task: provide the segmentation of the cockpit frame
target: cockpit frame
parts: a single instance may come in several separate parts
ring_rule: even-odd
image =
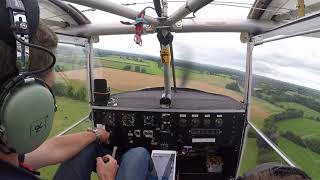
[[[265,142],[269,144],[286,162],[288,164],[295,167],[295,164],[254,125],[250,120],[251,99],[252,95],[252,64],[253,60],[252,55],[255,46],[274,41],[304,35],[312,36],[314,37],[319,35],[320,29],[320,20],[319,22],[320,13],[316,13],[299,19],[285,24],[281,24],[269,21],[249,20],[195,20],[191,21],[187,20],[180,22],[179,21],[189,13],[185,11],[185,7],[182,7],[172,16],[168,18],[172,21],[168,21],[169,24],[163,24],[170,26],[170,31],[178,33],[205,32],[240,32],[244,34],[241,38],[242,42],[247,43],[246,68],[245,94],[244,101],[246,105],[246,111],[248,124],[246,132],[248,132],[249,127],[253,128]],[[93,43],[97,41],[97,36],[102,35],[129,34],[134,34],[134,29],[130,26],[124,26],[121,24],[105,24],[101,25],[87,24],[83,24],[73,28],[67,28],[57,31],[59,32],[58,36],[61,43],[71,44],[83,46],[87,48],[88,78],[89,95],[90,99],[89,102],[93,101],[93,54]],[[131,19],[136,18],[139,12],[134,11],[128,8],[119,5],[110,1],[94,0],[80,1],[82,0],[66,0],[70,2],[95,8]],[[146,19],[151,25],[144,27],[144,33],[154,33],[159,27],[158,21],[154,18],[146,16]],[[88,118],[88,115],[58,135],[59,136],[67,132]],[[197,4],[197,2],[190,0],[187,2]],[[219,25],[222,21],[225,25]]]

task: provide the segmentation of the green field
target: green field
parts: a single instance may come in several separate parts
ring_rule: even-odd
[[[320,126],[320,122],[309,118],[310,117],[320,117],[320,113],[305,106],[295,103],[283,102],[279,102],[281,103],[276,103],[286,108],[291,108],[301,110],[305,111],[304,112],[304,118],[298,119],[294,119],[277,122],[277,127],[282,131],[289,131],[293,132],[298,135],[302,138],[320,138],[320,130],[319,132]]]
[[[96,58],[96,63],[98,66],[111,68],[123,70],[126,66],[131,66],[131,70],[129,71],[135,71],[135,66],[140,66],[140,70],[144,69],[146,74],[159,75],[163,76],[163,68],[158,66],[160,65],[157,62],[149,60],[139,59],[134,60],[132,59],[127,59],[123,57],[111,55],[109,56]],[[176,66],[175,70],[176,76],[179,80],[181,78],[185,71],[190,71],[188,79],[192,80],[203,81],[207,82],[211,85],[213,85],[219,87],[225,87],[225,85],[229,83],[234,81],[235,80],[231,80],[229,76],[220,74],[216,75],[209,75],[208,72],[202,72],[195,70],[187,69],[177,66]]]
[[[101,58],[96,58],[95,63],[96,64],[102,67],[106,67],[123,70],[125,67],[126,66],[131,66],[131,71],[134,71],[135,66],[139,66],[141,69],[145,69],[147,74],[159,75],[164,73],[163,72],[162,69],[159,68],[157,63],[153,61],[147,60],[134,60],[123,58],[122,58],[119,56],[108,56]]]
[[[303,105],[295,103],[287,102],[279,102],[281,103],[276,103],[283,106],[286,108],[290,108],[302,110],[304,111],[304,117],[312,116],[313,117],[320,117],[320,112],[318,112],[307,107]]]
[[[302,110],[304,111],[304,118],[285,120],[277,122],[276,125],[280,131],[290,131],[294,133],[302,138],[320,138],[320,122],[313,120],[307,118],[310,117],[316,117],[320,116],[320,113],[302,105],[295,103],[282,102],[280,103],[276,103],[287,109],[292,108]],[[289,158],[301,168],[306,171],[309,175],[315,179],[320,179],[320,174],[319,170],[320,164],[320,154],[315,153],[308,149],[300,146],[284,138],[280,138],[278,142],[280,149],[286,153]]]
[[[244,146],[244,150],[242,160],[240,169],[239,174],[240,175],[244,175],[242,174],[249,170],[256,166],[257,162],[258,151],[257,146],[256,139],[254,138],[247,138],[246,142]]]
[[[289,131],[293,132],[302,138],[320,138],[320,122],[312,120],[306,119],[293,119],[289,120],[285,120],[277,122],[276,125],[281,131]]]
[[[279,142],[278,144],[282,151],[287,154],[289,158],[301,168],[307,172],[314,180],[319,180],[320,178],[320,173],[319,169],[320,165],[320,155],[316,153],[314,153],[307,149],[295,144],[292,142],[284,138],[280,138]]]
[[[53,127],[50,133],[50,137],[52,137],[58,134],[79,120],[89,114],[89,107],[87,102],[78,101],[63,97],[57,97],[56,96],[58,109],[55,115],[54,124],[53,122]]]
[[[260,129],[263,127],[264,123],[264,119],[269,116],[273,114],[279,113],[283,111],[285,109],[283,109],[268,102],[264,100],[254,97],[252,103],[252,107],[259,107],[259,109],[261,109],[266,113],[268,114],[264,115],[263,113],[263,115],[258,112],[252,112],[251,115],[250,119],[256,127]]]

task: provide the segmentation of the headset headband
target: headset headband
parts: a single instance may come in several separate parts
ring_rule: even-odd
[[[15,10],[18,12],[20,11],[25,12],[28,24],[27,25],[29,30],[28,34],[30,38],[31,39],[36,32],[39,24],[39,6],[37,0],[0,0],[0,40],[2,40],[12,47],[16,47],[16,41],[12,33],[12,29],[9,14],[9,10],[10,8]],[[25,5],[23,9],[21,5]]]
[[[49,50],[41,46],[30,43],[29,40],[36,33],[39,23],[39,8],[37,0],[0,0],[0,17],[6,17],[0,19],[0,40],[4,40],[5,42],[13,47],[16,45],[17,55],[17,62],[19,69],[19,74],[25,77],[39,74],[47,71],[53,68],[56,61],[55,55]],[[29,47],[38,49],[48,53],[48,54],[52,56],[52,62],[49,67],[33,71],[28,73],[28,67]],[[7,34],[7,36],[3,36],[3,34]]]

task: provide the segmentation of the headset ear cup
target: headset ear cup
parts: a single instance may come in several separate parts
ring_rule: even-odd
[[[1,124],[5,130],[5,138],[3,138],[7,146],[13,149],[18,153],[27,153],[32,151],[42,144],[48,137],[52,127],[55,110],[55,99],[52,93],[48,87],[43,81],[34,78],[24,79],[24,81],[18,86],[12,87],[4,99],[0,110]]]

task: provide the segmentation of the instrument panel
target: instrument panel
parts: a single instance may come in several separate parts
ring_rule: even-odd
[[[107,128],[113,135],[122,139],[117,138],[113,143],[119,146],[132,147],[142,145],[150,150],[155,149],[172,149],[179,150],[182,146],[207,143],[207,144],[211,144],[227,146],[232,146],[236,144],[242,136],[242,131],[244,124],[244,113],[192,113],[184,112],[178,113],[131,111],[105,110],[94,110],[96,117],[96,124],[101,124]]]
[[[173,150],[177,152],[177,170],[179,173],[180,180],[192,180],[198,178],[205,180],[208,179],[226,180],[235,178],[240,159],[244,134],[246,125],[246,118],[243,104],[229,97],[190,89],[181,89],[172,96],[173,103],[170,109],[163,109],[155,97],[160,96],[161,89],[147,89],[143,90],[123,93],[112,96],[114,102],[105,106],[93,106],[93,119],[96,126],[104,127],[111,132],[110,146],[117,146],[119,154],[125,153],[129,149],[135,147],[144,147],[150,152],[153,150]]]

